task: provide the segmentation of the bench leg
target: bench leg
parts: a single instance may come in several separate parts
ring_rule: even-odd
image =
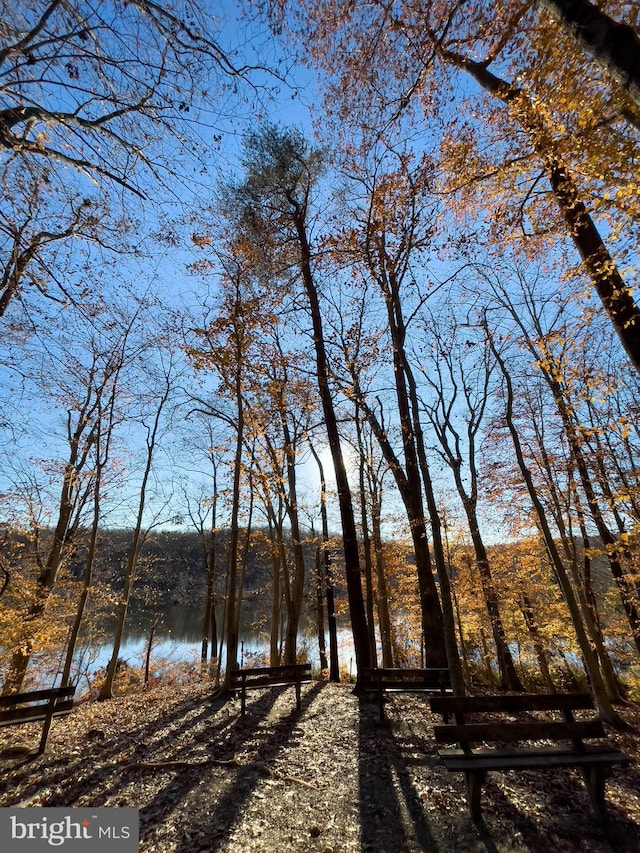
[[[241,693],[241,716],[244,717],[246,708],[246,683],[243,681]]]
[[[41,755],[45,752],[56,706],[57,700],[56,698],[51,698],[48,703],[39,746],[37,755]]]
[[[605,789],[606,779],[610,774],[611,771],[609,767],[592,765],[583,767],[583,774],[592,803],[592,804],[600,819],[606,821],[607,817],[605,801]]]
[[[52,725],[53,717],[53,711],[48,713],[43,725],[40,742],[38,750],[37,755],[41,755],[45,752],[48,740],[49,733]]]
[[[475,821],[481,820],[481,790],[485,777],[485,771],[466,771],[465,776],[468,804],[471,817]]]
[[[384,707],[384,690],[381,681],[378,681],[378,702],[379,722],[383,722],[385,718]]]
[[[295,685],[296,695],[296,705],[297,711],[301,711],[301,680],[298,678]]]

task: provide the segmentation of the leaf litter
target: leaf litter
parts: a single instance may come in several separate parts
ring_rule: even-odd
[[[27,763],[15,750],[16,740],[38,742],[39,728],[34,724],[0,732],[0,806],[134,806],[140,810],[140,853],[357,853],[478,852],[529,851],[544,853],[633,853],[640,850],[640,770],[635,766],[615,770],[607,786],[608,825],[598,823],[583,783],[578,772],[490,774],[483,790],[484,822],[476,827],[468,816],[463,779],[440,766],[432,733],[434,721],[423,698],[405,694],[392,697],[386,706],[387,721],[378,723],[377,702],[355,697],[351,685],[311,684],[303,688],[302,711],[297,713],[292,688],[251,691],[244,719],[240,716],[239,700],[216,697],[208,683],[157,687],[141,694],[121,696],[106,702],[81,702],[70,716],[54,720],[47,753]],[[631,705],[621,712],[631,728],[623,733],[609,729],[609,739],[638,759],[640,709]]]

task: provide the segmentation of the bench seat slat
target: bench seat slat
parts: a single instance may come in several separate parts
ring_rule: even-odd
[[[600,745],[579,750],[564,750],[560,748],[543,748],[528,750],[475,750],[470,754],[457,750],[440,751],[439,755],[445,766],[450,772],[477,771],[500,771],[560,767],[587,766],[601,765],[608,766],[612,764],[627,765],[633,760],[627,755],[607,745]]]

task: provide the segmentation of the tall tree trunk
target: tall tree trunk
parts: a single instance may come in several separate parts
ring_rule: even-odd
[[[599,618],[597,602],[591,579],[591,560],[589,554],[590,542],[583,513],[574,484],[573,489],[576,499],[576,511],[578,516],[583,548],[582,577],[579,576],[577,556],[573,571],[577,584],[582,580],[586,610],[588,614],[590,631],[594,639],[594,645],[610,696],[614,702],[622,702],[623,698],[620,682],[613,666],[609,652],[606,646],[605,638]]]
[[[239,525],[245,420],[244,403],[241,373],[243,353],[236,334],[236,371],[234,381],[236,412],[236,442],[233,467],[233,474],[229,548],[227,574],[227,596],[224,631],[224,637],[226,648],[226,665],[223,689],[228,692],[230,686],[230,673],[239,669],[238,656],[238,620],[239,608],[237,598],[237,585],[239,558],[239,544],[240,534]]]
[[[444,637],[452,687],[454,695],[462,696],[465,692],[465,678],[456,638],[455,619],[452,592],[442,536],[442,526],[426,452],[419,408],[418,392],[414,374],[405,352],[403,358],[404,369],[408,385],[412,411],[415,438],[420,470],[431,525],[434,556],[439,581],[442,604]]]
[[[316,545],[315,573],[316,611],[316,618],[318,642],[318,649],[321,673],[328,672],[328,662],[326,646],[325,623],[324,598],[324,577],[322,552],[323,548],[319,540]]]
[[[467,649],[467,645],[464,634],[463,622],[457,597],[452,587],[452,602],[454,607],[455,621],[457,628],[461,653],[461,666],[464,678],[466,684],[471,684],[471,674],[469,664],[469,657]],[[457,695],[464,695],[464,690],[463,692]]]
[[[117,668],[118,657],[123,637],[127,612],[134,581],[140,550],[145,538],[142,528],[143,518],[145,508],[147,484],[151,473],[153,460],[162,414],[170,394],[171,389],[170,380],[170,371],[165,376],[165,387],[156,410],[152,427],[148,431],[146,445],[146,460],[139,495],[137,516],[131,543],[129,548],[125,573],[125,582],[118,615],[111,657],[107,666],[105,680],[100,690],[98,698],[100,701],[112,698]]]
[[[519,602],[519,606],[526,626],[532,641],[545,688],[550,693],[555,693],[556,689],[552,679],[547,659],[545,648],[541,638],[535,618],[533,604],[522,588]]]
[[[300,250],[301,270],[312,321],[319,394],[335,473],[342,527],[346,578],[355,654],[358,672],[356,690],[360,689],[363,670],[371,667],[371,661],[369,650],[368,631],[360,573],[360,563],[356,527],[350,486],[341,446],[339,431],[329,381],[328,365],[319,299],[311,269],[311,250],[308,242],[303,213],[300,208],[294,218]]]
[[[102,476],[108,461],[111,439],[113,433],[116,381],[111,392],[108,408],[109,415],[106,433],[104,451],[101,456],[102,434],[102,418],[101,405],[99,404],[95,435],[95,452],[96,456],[93,489],[93,512],[92,523],[85,564],[82,589],[67,645],[66,657],[62,675],[61,686],[66,686],[70,685],[71,670],[77,642],[83,620],[86,605],[90,592],[93,576],[93,570],[97,548],[97,542],[99,531]]]
[[[91,588],[98,536],[100,514],[99,510],[100,498],[100,473],[97,469],[96,474],[93,516],[92,524],[86,559],[81,592],[77,606],[74,620],[67,643],[65,662],[61,679],[61,686],[69,686],[73,661],[77,642],[83,620],[86,605]]]
[[[215,592],[216,570],[217,520],[217,467],[214,463],[213,472],[211,522],[206,560],[207,574],[207,584],[205,598],[205,609],[202,632],[201,661],[201,675],[205,674],[207,667],[209,642],[211,650],[212,665],[215,666],[214,661],[217,655],[218,645],[218,637],[216,611],[216,597]]]
[[[494,75],[484,64],[442,49],[442,58],[467,72],[487,91],[512,108],[519,123],[529,135],[534,149],[543,162],[555,199],[567,226],[567,230],[584,263],[585,268],[623,346],[636,369],[640,372],[640,310],[603,241],[577,190],[571,174],[556,152],[551,133],[536,107],[522,90]]]
[[[437,667],[447,666],[448,659],[444,634],[443,615],[433,574],[419,476],[417,483],[412,483],[390,444],[387,432],[367,403],[356,382],[355,392],[364,413],[393,475],[408,518],[416,564],[423,632],[426,642],[427,665]]]
[[[330,681],[337,683],[340,681],[337,632],[337,624],[333,581],[332,577],[329,544],[329,534],[328,515],[326,501],[326,483],[323,465],[313,444],[309,440],[309,447],[318,468],[321,488],[320,503],[322,531],[325,590],[327,606],[327,615],[329,635],[329,673]]]
[[[269,514],[269,537],[271,545],[272,559],[272,596],[270,642],[270,666],[278,666],[281,662],[279,650],[279,640],[281,597],[281,575],[282,571],[280,543],[282,539],[282,530],[281,525],[278,526],[275,514],[272,510]]]
[[[575,407],[559,377],[563,371],[563,363],[545,344],[546,335],[538,315],[531,309],[529,313],[534,326],[535,339],[522,319],[521,313],[508,298],[504,302],[522,332],[529,351],[538,364],[543,377],[550,390],[560,418],[568,445],[572,462],[576,467],[593,521],[605,547],[611,572],[620,594],[622,604],[629,623],[636,647],[640,652],[640,614],[638,607],[637,587],[625,572],[620,559],[620,548],[617,539],[609,529],[600,506],[592,481],[579,426],[573,414]],[[575,541],[567,531],[560,501],[554,481],[552,463],[548,456],[543,438],[536,427],[536,437],[543,466],[551,487],[551,497],[555,509],[554,514],[565,552],[571,565],[576,563]],[[628,562],[632,562],[631,554],[623,552]],[[602,645],[602,653],[608,658],[606,650]],[[574,488],[576,502],[578,497]],[[569,478],[573,477],[570,469]]]
[[[468,392],[464,392],[466,403],[466,442],[464,448],[458,430],[452,422],[451,413],[458,394],[458,375],[449,354],[445,349],[437,329],[431,328],[431,335],[437,340],[437,349],[434,357],[444,361],[453,391],[445,391],[446,381],[439,368],[435,371],[439,379],[428,381],[436,395],[436,402],[427,408],[428,415],[440,445],[442,457],[452,472],[455,486],[464,509],[473,546],[483,594],[493,636],[500,679],[502,689],[518,691],[524,689],[516,670],[508,644],[500,612],[498,598],[493,581],[490,564],[480,529],[477,513],[478,491],[478,472],[476,460],[476,442],[489,394],[489,383],[491,371],[484,354],[482,361],[482,391],[477,400],[472,400]],[[459,366],[460,383],[466,389],[465,367]],[[468,484],[464,482],[462,470],[464,453],[466,458],[465,471],[468,477]]]
[[[412,376],[405,349],[406,337],[406,324],[403,312],[402,293],[402,281],[407,266],[399,256],[392,256],[388,250],[384,226],[369,214],[365,242],[365,261],[384,298],[387,315],[387,323],[392,343],[395,390],[403,445],[404,469],[400,469],[399,462],[392,453],[385,431],[381,429],[368,406],[364,411],[395,478],[407,512],[415,554],[419,589],[426,660],[429,666],[447,666],[449,656],[454,664],[457,659],[457,648],[454,655],[455,637],[450,611],[446,614],[447,630],[431,562],[424,509],[420,467],[416,436],[421,428],[415,417],[418,408],[412,405],[411,384]],[[411,235],[406,234],[407,243],[411,244]]]
[[[640,109],[640,40],[631,26],[614,20],[602,10],[588,0],[538,0],[539,5],[549,10],[560,22],[564,30],[574,37],[583,49],[606,69],[630,96]]]
[[[588,550],[584,554],[584,566],[586,571],[581,578],[578,567],[578,553],[575,539],[571,529],[567,529],[560,500],[553,476],[553,467],[537,425],[534,426],[542,464],[547,476],[554,520],[559,533],[561,542],[580,601],[586,625],[598,658],[610,698],[615,702],[620,701],[621,697],[618,680],[616,676],[598,623],[595,599],[589,597],[589,590],[587,581],[589,565]],[[585,539],[584,519],[573,477],[572,466],[568,465],[569,487],[574,496],[580,526],[583,533],[583,543],[589,541]]]
[[[98,404],[97,398],[93,401],[95,369],[92,369],[83,406],[78,412],[76,428],[72,431],[71,412],[67,415],[67,438],[69,445],[69,456],[64,470],[53,542],[43,565],[39,560],[40,571],[36,587],[35,598],[23,620],[23,636],[19,647],[11,656],[2,691],[3,695],[20,692],[33,652],[33,639],[46,609],[50,595],[55,586],[59,573],[76,531],[81,506],[77,504],[87,498],[88,492],[80,499],[78,492],[80,474],[85,465],[94,441],[97,425],[91,422]]]
[[[381,527],[381,502],[379,492],[371,487],[370,490],[372,506],[371,514],[372,520],[372,538],[375,563],[377,591],[376,600],[381,639],[382,663],[384,668],[393,668],[392,639],[392,626],[389,609],[390,594],[387,581]]]
[[[640,653],[640,614],[635,584],[628,579],[621,562],[617,537],[611,532],[602,513],[579,436],[571,413],[572,407],[560,383],[551,372],[544,370],[543,374],[550,388],[564,427],[572,458],[575,463],[586,499],[590,514],[605,548],[612,575],[618,588],[622,604],[629,623],[636,648]]]
[[[362,421],[357,400],[355,406],[355,422],[359,462],[358,467],[358,477],[364,564],[365,586],[366,595],[365,600],[368,627],[370,654],[372,666],[377,667],[377,656],[375,627],[372,546],[367,513],[367,498],[365,486],[366,476],[366,455],[362,433]]]
[[[411,411],[406,368],[405,337],[406,333],[399,287],[392,270],[388,277],[392,280],[385,286],[388,322],[393,344],[394,378],[402,436],[407,488],[404,500],[408,512],[416,560],[421,601],[426,659],[428,666],[446,666],[448,661],[442,610],[433,574],[426,527],[419,462],[415,439],[416,430]]]
[[[457,487],[461,497],[467,518],[481,584],[490,622],[495,645],[502,689],[516,691],[523,691],[524,687],[516,671],[512,656],[506,640],[506,636],[500,612],[498,600],[491,572],[489,560],[479,527],[476,510],[474,503],[466,494],[458,472],[454,472]]]
[[[249,468],[248,483],[249,504],[247,522],[242,550],[242,555],[240,561],[240,569],[238,577],[236,605],[236,624],[235,629],[237,637],[240,637],[241,615],[244,592],[246,570],[250,549],[254,503],[253,478],[250,466]]]
[[[285,503],[290,525],[295,574],[287,601],[288,613],[285,643],[285,664],[295,664],[297,652],[297,638],[304,594],[305,570],[305,561],[299,521],[296,470],[295,451],[284,414],[282,420],[284,439],[285,443],[284,452],[286,463],[288,490]]]

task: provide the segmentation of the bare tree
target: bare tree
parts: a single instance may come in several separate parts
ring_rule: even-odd
[[[221,25],[194,0],[184,0],[178,6],[151,0],[40,0],[27,4],[0,0],[0,214],[0,316],[28,284],[51,298],[54,294],[51,279],[63,290],[61,299],[78,298],[62,270],[55,269],[81,244],[104,243],[123,251],[125,233],[139,244],[132,222],[142,201],[171,193],[176,201],[181,195],[176,189],[183,157],[199,161],[201,169],[211,157],[211,148],[200,140],[204,129],[219,140],[222,128],[211,127],[217,119],[203,119],[202,105],[211,116],[211,102],[233,98],[234,88],[250,86],[251,68],[235,61],[219,40]],[[53,259],[54,245],[65,248]]]
[[[128,607],[135,580],[135,575],[142,546],[149,531],[144,525],[148,486],[158,442],[161,435],[163,416],[173,390],[174,372],[173,356],[170,352],[165,364],[161,363],[162,376],[157,399],[151,409],[149,420],[143,416],[142,423],[146,433],[145,442],[145,458],[139,490],[137,513],[124,571],[124,587],[120,598],[112,652],[106,671],[105,679],[101,687],[98,698],[102,700],[112,698],[117,669],[120,648],[123,638]]]
[[[587,608],[578,601],[552,534],[543,505],[539,497],[525,459],[519,433],[514,420],[513,410],[515,397],[510,373],[504,355],[500,352],[492,334],[487,327],[488,343],[504,379],[506,400],[505,407],[505,421],[512,439],[517,461],[536,515],[555,574],[563,594],[571,617],[599,712],[602,719],[614,725],[622,725],[621,719],[613,707],[611,699],[584,623],[583,614]]]
[[[432,318],[425,325],[426,337],[430,344],[427,348],[429,367],[423,370],[423,379],[433,393],[431,400],[424,403],[424,408],[439,443],[438,453],[452,473],[456,488],[465,512],[495,644],[502,689],[523,690],[523,685],[516,671],[507,640],[489,559],[478,517],[479,477],[477,454],[477,444],[490,394],[492,369],[488,349],[482,342],[469,340],[471,333],[467,330],[466,339],[461,342],[455,321],[449,324],[453,330],[447,339],[440,329],[438,321]],[[470,347],[474,349],[475,356],[473,368],[464,352]]]

